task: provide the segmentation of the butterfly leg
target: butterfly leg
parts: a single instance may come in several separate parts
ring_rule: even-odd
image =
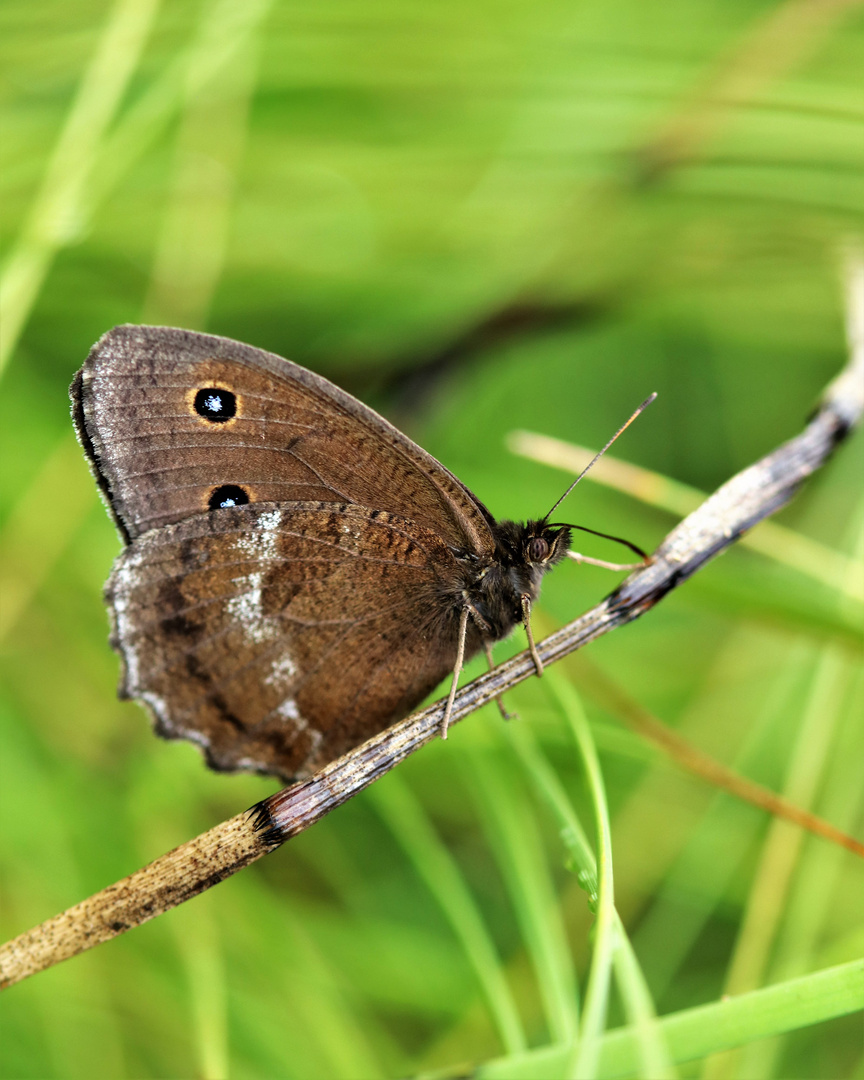
[[[628,571],[638,569],[647,564],[647,560],[643,562],[627,564],[619,564],[593,558],[574,551],[567,551],[567,557],[578,563],[588,564],[615,571]]]
[[[531,597],[524,593],[521,597],[521,605],[528,644],[530,653],[535,665],[536,673],[539,678],[543,673],[543,664],[536,647],[530,620],[531,608]]]
[[[518,719],[518,714],[508,712],[504,703],[503,695],[495,698],[500,714],[504,720],[511,720]],[[489,639],[484,639],[483,645],[490,672],[494,669],[495,665],[492,653],[492,647]]]
[[[458,678],[463,668],[469,610],[467,605],[462,608],[460,616],[456,661],[454,666],[451,686],[441,724],[441,739],[446,739],[452,709],[458,686]]]

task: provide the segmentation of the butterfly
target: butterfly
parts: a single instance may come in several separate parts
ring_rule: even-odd
[[[120,695],[145,704],[160,735],[196,742],[215,770],[249,770],[286,779],[301,779],[408,714],[450,672],[454,676],[443,731],[464,661],[496,641],[524,622],[539,671],[529,620],[544,574],[569,554],[572,526],[538,521],[499,521],[451,472],[383,418],[329,381],[274,354],[224,338],[173,328],[126,325],[111,330],[95,345],[70,388],[75,429],[124,543],[104,591],[112,620],[111,643],[122,659]]]

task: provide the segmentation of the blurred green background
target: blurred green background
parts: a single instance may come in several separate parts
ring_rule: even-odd
[[[597,448],[650,390],[660,399],[615,448],[618,455],[707,491],[796,431],[845,356],[841,248],[864,229],[864,19],[860,3],[595,0],[382,2],[5,0],[1,8],[4,425],[0,429],[0,575],[2,579],[2,931],[5,939],[56,913],[274,790],[266,780],[209,774],[192,746],[157,741],[137,705],[117,702],[101,588],[119,544],[71,434],[66,387],[94,341],[116,322],[154,322],[205,329],[273,350],[330,377],[389,417],[457,473],[499,517],[541,515],[566,486],[566,474],[510,455],[506,433],[524,427]],[[392,1077],[464,1066],[571,1039],[592,954],[592,915],[548,806],[550,771],[593,837],[592,805],[563,702],[581,677],[577,660],[513,693],[518,725],[486,709],[275,855],[179,910],[4,994],[0,1070],[5,1077]],[[859,862],[681,774],[585,695],[612,818],[616,901],[658,1013],[681,1010],[864,956],[864,873]],[[637,700],[704,749],[860,836],[864,831],[860,598],[739,547],[640,621],[590,647],[590,659]],[[864,1077],[860,1013],[679,1067],[682,1077]],[[854,439],[779,519],[791,530],[861,560],[863,444]],[[653,548],[675,521],[672,515],[586,482],[567,504],[567,517]],[[616,578],[596,569],[564,566],[546,584],[540,617],[545,630],[569,620],[608,593]],[[606,1024],[623,1024],[629,980],[612,992]],[[582,550],[611,559],[618,551],[589,538]]]

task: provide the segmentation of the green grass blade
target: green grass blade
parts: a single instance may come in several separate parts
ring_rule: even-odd
[[[598,899],[597,862],[589,841],[563,786],[554,770],[540,748],[529,723],[514,723],[507,726],[504,730],[541,799],[547,804],[558,824],[562,841],[572,862],[572,867],[580,884],[587,894],[589,904],[594,909]]]
[[[227,991],[225,965],[222,946],[213,912],[216,905],[205,897],[194,906],[181,907],[170,922],[187,976],[199,1074],[202,1080],[220,1080],[228,1075],[230,1062],[227,1022]]]
[[[836,846],[807,838],[767,980],[774,983],[800,975],[818,963],[818,947],[823,935],[830,940],[830,924],[836,896],[847,891],[848,874],[857,870],[847,852]],[[860,719],[864,712],[864,672],[860,672],[856,689],[846,704],[842,730],[836,746],[833,767],[827,776],[818,810],[822,816],[851,833],[864,819],[864,793],[860,781],[860,764],[864,757],[864,731]],[[781,1075],[777,1066],[784,1047],[782,1040],[762,1040],[747,1047],[742,1054],[739,1072],[755,1080]],[[844,949],[834,959],[843,959],[864,954],[864,942],[859,941]]]
[[[639,1064],[636,1074],[649,1080],[669,1080],[677,1075],[671,1060],[663,1029],[659,1023],[653,998],[641,966],[619,916],[617,922],[617,945],[613,957],[613,966],[618,990],[623,1002],[627,1018],[636,1033]]]
[[[2,644],[51,572],[88,514],[95,506],[92,478],[82,466],[82,452],[70,431],[63,436],[10,513],[0,533],[0,594],[4,598],[0,610],[0,644]]]
[[[652,988],[660,1001],[673,988],[677,977],[699,938],[714,917],[746,856],[758,843],[764,817],[724,792],[717,792],[701,813],[685,845],[656,892],[654,902],[641,920],[633,942],[652,974]],[[765,701],[753,712],[745,742],[731,762],[735,770],[747,775],[758,769],[758,750],[761,745],[779,744],[781,727],[792,716],[806,678],[814,663],[815,650],[809,642],[798,641],[791,643],[782,664],[773,674]],[[683,907],[676,899],[686,894],[694,881],[699,881],[699,901]]]
[[[103,143],[86,197],[85,210],[88,217],[92,217],[136,163],[147,154],[189,98],[216,82],[235,65],[239,56],[249,49],[272,7],[272,0],[259,0],[241,5],[226,5],[223,0],[218,0],[204,12],[192,42],[179,53],[123,115]],[[235,80],[238,76],[232,72],[230,78]]]
[[[539,794],[547,803],[558,822],[562,839],[580,883],[588,894],[589,903],[594,907],[597,902],[597,867],[595,858],[573,807],[559,779],[540,749],[528,724],[510,726],[506,729]],[[656,1011],[652,997],[634,949],[616,912],[617,933],[613,964],[617,984],[627,1016],[640,1035],[640,1075],[656,1079],[675,1075],[656,1018]]]
[[[147,324],[205,327],[212,299],[223,271],[231,225],[237,174],[247,136],[250,102],[257,84],[260,22],[270,7],[269,0],[258,0],[253,4],[244,4],[240,21],[236,4],[220,3],[214,8],[205,38],[209,47],[197,54],[191,49],[185,79],[186,95],[175,148],[171,199],[162,216],[148,293],[144,303],[142,320]],[[234,61],[212,72],[212,53],[220,57],[228,51]],[[238,35],[245,47],[237,48]]]
[[[864,960],[858,960],[777,985],[666,1016],[659,1021],[673,1060],[678,1063],[702,1058],[712,1053],[864,1010]],[[570,1055],[570,1048],[555,1046],[532,1052],[521,1057],[486,1063],[473,1074],[480,1080],[555,1080],[562,1075]],[[638,1066],[638,1037],[635,1029],[627,1027],[607,1033],[601,1040],[596,1076],[601,1080],[634,1074]]]
[[[557,1042],[572,1039],[576,1032],[577,983],[569,945],[548,863],[544,856],[542,840],[533,816],[533,809],[525,798],[522,789],[501,763],[488,753],[471,750],[460,755],[460,763],[467,771],[467,783],[477,799],[528,950],[538,983],[550,1034]]]
[[[829,902],[825,872],[806,874],[802,864],[808,853],[804,834],[777,819],[771,825],[751,892],[727,981],[727,992],[735,993],[755,987],[767,977],[773,981],[798,974],[810,965],[819,914]],[[841,789],[825,775],[833,760],[839,767],[851,756],[860,762],[860,747],[847,745],[841,754],[838,744],[842,736],[845,707],[860,669],[843,650],[827,645],[819,657],[787,775],[785,790],[788,797],[800,806],[814,806],[819,788],[824,788],[836,798]],[[705,1077],[721,1080],[744,1072],[755,1080],[772,1075],[772,1065],[780,1047],[762,1045],[751,1048],[746,1061],[740,1052],[732,1052],[706,1064]],[[857,562],[864,553],[864,529],[857,525],[855,540]],[[795,905],[796,885],[807,892],[807,903]],[[857,802],[857,785],[846,798]],[[837,809],[833,808],[828,820],[838,821]],[[848,595],[841,598],[841,604],[852,603]],[[852,816],[848,826],[855,829]],[[799,924],[796,934],[793,919]]]
[[[504,1048],[510,1053],[518,1053],[527,1047],[527,1039],[498,955],[476,903],[455,861],[439,838],[421,806],[399,774],[393,772],[385,782],[372,786],[368,796],[440,906],[460,942],[480,984]]]
[[[575,689],[556,672],[547,673],[547,686],[564,712],[582,758],[595,815],[598,855],[598,895],[594,950],[585,995],[585,1004],[577,1043],[568,1060],[566,1075],[580,1078],[595,1076],[599,1050],[599,1040],[605,1027],[613,960],[617,942],[617,916],[614,905],[614,889],[611,842],[611,830],[603,780],[596,751],[588,724]]]
[[[751,891],[744,919],[726,983],[726,992],[732,994],[755,988],[762,980],[787,901],[789,888],[800,856],[804,838],[801,830],[787,822],[775,819],[771,824]],[[849,685],[850,671],[846,656],[833,645],[823,650],[814,675],[807,704],[792,754],[783,794],[797,805],[807,808],[813,804],[815,793],[822,780],[839,721],[840,707]]]
[[[0,376],[14,349],[58,249],[81,235],[84,224],[80,215],[84,195],[103,137],[118,109],[135,70],[159,7],[159,0],[118,0],[106,24],[44,175],[43,182],[18,241],[9,256],[0,279]]]

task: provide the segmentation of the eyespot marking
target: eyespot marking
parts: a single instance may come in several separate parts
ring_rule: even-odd
[[[249,495],[243,488],[237,485],[227,484],[214,489],[209,497],[208,506],[210,510],[241,506],[249,503]]]
[[[232,419],[237,413],[237,400],[235,394],[226,388],[210,386],[199,389],[196,393],[194,399],[194,409],[200,417],[214,423],[222,423]]]

